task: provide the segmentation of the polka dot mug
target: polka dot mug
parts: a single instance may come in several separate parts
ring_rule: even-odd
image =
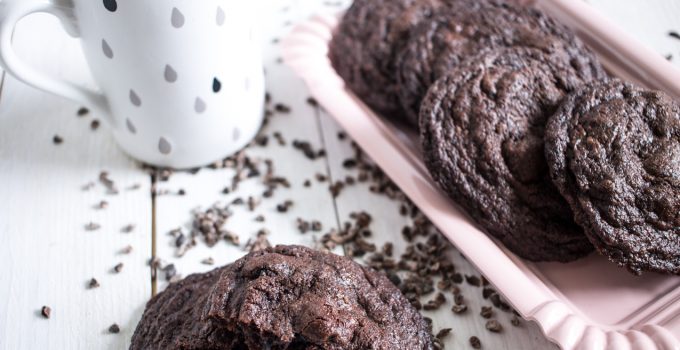
[[[3,3],[0,7],[0,63],[10,74],[35,87],[73,100],[86,106],[103,116],[122,149],[134,158],[153,165],[177,168],[189,168],[204,165],[227,156],[243,147],[255,136],[262,122],[265,90],[260,43],[257,39],[253,1],[215,0],[56,0],[49,2],[21,1]],[[11,39],[15,24],[23,17],[36,12],[50,13],[60,18],[68,33],[79,38],[92,74],[99,89],[93,90],[56,79],[31,68],[19,59],[11,47]]]

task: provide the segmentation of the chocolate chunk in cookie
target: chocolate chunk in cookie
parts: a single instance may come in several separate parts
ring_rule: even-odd
[[[337,73],[342,77],[349,88],[370,107],[382,116],[391,120],[405,121],[401,105],[398,98],[394,63],[397,55],[407,40],[409,31],[418,23],[432,15],[446,1],[454,2],[463,0],[356,0],[345,14],[333,37],[330,47],[329,57]]]
[[[251,253],[230,265],[207,275],[194,275],[177,285],[173,285],[150,302],[134,336],[132,349],[347,349],[351,350],[376,349],[433,349],[432,340],[427,324],[422,317],[401,293],[386,277],[347,258],[298,246],[280,246]]]
[[[588,254],[593,248],[574,221],[568,205],[551,182],[544,155],[543,140],[545,123],[565,95],[584,83],[584,79],[575,68],[540,50],[524,48],[510,48],[489,52],[468,61],[435,83],[424,100],[420,120],[421,133],[425,162],[433,178],[447,194],[461,205],[477,222],[519,256],[536,261],[570,261]]]
[[[539,49],[552,55],[555,59],[559,57],[586,81],[605,77],[605,73],[597,59],[569,29],[559,24],[538,10],[531,8],[508,4],[502,1],[478,1],[471,4],[451,4],[431,20],[423,21],[413,31],[410,39],[402,51],[396,64],[400,99],[410,122],[417,125],[421,102],[430,86],[438,79],[465,60],[486,50],[504,47],[521,46]]]
[[[648,90],[617,80],[595,83],[569,97],[550,120],[546,132],[546,153],[553,181],[570,204],[579,223],[598,250],[612,261],[636,274],[646,270],[680,275],[680,105],[662,92]]]

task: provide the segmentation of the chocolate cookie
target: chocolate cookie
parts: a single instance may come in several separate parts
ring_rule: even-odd
[[[205,319],[203,315],[207,300],[213,285],[217,283],[221,274],[225,268],[220,268],[207,273],[191,275],[179,282],[170,284],[167,289],[153,298],[147,303],[145,312],[135,331],[131,341],[130,350],[166,349],[200,350],[219,349],[243,349],[243,342],[227,330]]]
[[[347,258],[298,246],[279,246],[252,253],[222,269],[217,279],[210,276],[191,276],[185,285],[192,285],[193,289],[173,285],[150,302],[133,339],[133,349],[217,349],[350,349],[433,349],[432,340],[426,322],[401,293],[386,277]],[[184,342],[184,334],[193,336],[191,343]]]
[[[394,63],[396,56],[407,40],[409,31],[419,22],[431,16],[435,9],[440,7],[443,1],[463,1],[461,0],[355,0],[344,16],[333,37],[330,47],[329,57],[336,71],[344,80],[347,86],[372,109],[386,118],[393,120],[404,120],[401,105],[398,101]]]
[[[593,248],[574,221],[569,207],[552,183],[544,156],[543,141],[545,123],[563,97],[585,82],[579,70],[540,50],[525,48],[509,48],[486,53],[468,61],[435,83],[424,100],[420,120],[421,133],[425,162],[434,180],[482,226],[519,256],[536,261],[570,261],[588,254]]]
[[[434,19],[422,22],[412,32],[411,39],[402,51],[396,64],[400,99],[408,119],[413,125],[418,125],[418,118],[421,102],[430,86],[438,79],[465,60],[480,53],[485,50],[503,47],[522,46],[538,49],[550,54],[555,58],[559,57],[585,80],[604,78],[606,75],[597,59],[569,29],[559,24],[538,10],[531,8],[508,4],[503,1],[476,1],[458,6],[452,5],[441,11]]]
[[[680,105],[662,92],[648,90],[617,80],[595,83],[569,97],[549,122],[546,132],[546,153],[553,181],[571,205],[577,221],[599,251],[612,261],[636,274],[646,271],[680,274]]]

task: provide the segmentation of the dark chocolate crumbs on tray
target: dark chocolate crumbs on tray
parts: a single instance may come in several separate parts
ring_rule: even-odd
[[[41,309],[41,314],[44,318],[49,319],[51,315],[51,308],[48,306],[43,306]]]
[[[53,143],[57,145],[59,145],[63,143],[63,139],[62,137],[58,135],[54,135],[53,138]]]
[[[129,254],[133,251],[133,247],[131,245],[127,245],[127,246],[122,249],[121,249],[120,253],[125,255]]]
[[[519,327],[521,325],[521,321],[520,320],[517,316],[513,316],[513,318],[511,320],[511,325],[516,326],[514,327]]]
[[[128,224],[121,228],[121,232],[126,233],[130,233],[134,231],[135,229],[135,225],[133,224]]]
[[[79,108],[76,114],[78,115],[76,116],[82,117],[88,114],[89,114],[89,109],[85,107],[80,107],[82,108]]]
[[[468,308],[467,307],[467,306],[463,304],[461,305],[453,305],[452,310],[455,314],[461,314],[466,312]]]
[[[680,40],[680,34],[678,32],[674,31],[671,31],[667,34],[672,38]]]
[[[108,208],[108,202],[104,200],[102,200],[94,207],[101,210]]]
[[[95,119],[91,121],[90,126],[91,130],[93,130],[93,131],[98,129],[100,125],[100,121],[96,119]]]
[[[202,260],[201,263],[205,265],[214,265],[215,262],[213,258],[211,257],[209,257]]]

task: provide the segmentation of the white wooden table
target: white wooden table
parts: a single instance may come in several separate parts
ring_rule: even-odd
[[[339,226],[353,211],[366,210],[372,213],[375,242],[394,241],[397,251],[405,245],[399,231],[409,220],[400,215],[395,202],[370,193],[365,186],[352,186],[334,200],[325,184],[314,183],[309,189],[302,183],[319,173],[338,180],[346,175],[342,162],[353,154],[350,145],[336,136],[340,129],[330,117],[305,102],[308,96],[304,85],[280,61],[280,46],[277,40],[288,32],[291,26],[317,12],[338,11],[348,1],[300,0],[264,0],[263,21],[267,35],[264,39],[268,84],[273,101],[291,106],[291,113],[274,117],[263,132],[270,135],[277,130],[288,140],[288,146],[279,146],[271,139],[269,147],[248,150],[249,156],[274,158],[277,173],[290,179],[292,188],[277,191],[275,197],[265,202],[253,212],[238,209],[226,227],[241,236],[241,248],[222,243],[211,249],[201,243],[179,259],[169,230],[190,225],[192,209],[263,193],[262,185],[253,181],[243,183],[236,192],[225,195],[221,191],[230,184],[234,171],[203,169],[197,174],[175,173],[168,182],[157,183],[158,190],[183,191],[187,194],[151,197],[152,176],[119,150],[106,129],[91,130],[92,115],[76,117],[79,106],[29,87],[4,74],[0,92],[0,349],[125,349],[148,299],[167,284],[161,274],[154,280],[148,262],[154,255],[167,263],[173,263],[181,275],[213,269],[200,261],[211,256],[219,266],[244,255],[243,243],[261,228],[269,228],[271,243],[313,245],[319,234],[300,235],[295,225],[298,217],[322,222],[325,231]],[[424,312],[434,320],[434,329],[454,328],[446,343],[448,349],[469,348],[468,337],[478,335],[485,349],[538,349],[555,348],[532,322],[523,322],[518,328],[510,325],[511,314],[496,315],[505,328],[499,335],[484,330],[484,319],[478,316],[480,306],[488,304],[473,287],[462,285],[471,313],[457,317],[450,312],[451,300],[437,312]],[[15,46],[20,54],[38,67],[79,82],[92,83],[77,41],[68,37],[54,18],[37,14],[22,21],[14,36]],[[669,30],[680,31],[680,2],[676,0],[588,0],[635,36],[665,56],[672,55],[675,62],[680,62],[680,40],[668,36]],[[305,140],[327,151],[327,157],[311,162],[289,145],[293,139]],[[118,195],[108,194],[97,178],[105,170],[121,189]],[[458,254],[453,254],[456,266],[465,273],[474,274],[474,269]],[[277,213],[275,205],[290,198],[295,203],[288,214]],[[44,304],[52,308],[50,320],[42,317],[39,311]],[[119,334],[111,334],[107,328],[115,322],[122,328]],[[84,226],[92,221],[101,225],[99,230],[87,231]],[[89,279],[96,278],[102,286],[94,289],[87,288]],[[260,213],[268,218],[263,224],[253,220]],[[120,273],[113,273],[114,266],[121,262],[125,265]],[[109,202],[105,210],[94,208],[102,200]],[[53,143],[54,134],[65,140],[60,146]],[[134,224],[134,231],[124,234],[123,227]],[[86,191],[82,187],[91,182],[96,186]],[[122,253],[126,246],[134,248],[129,254]]]

